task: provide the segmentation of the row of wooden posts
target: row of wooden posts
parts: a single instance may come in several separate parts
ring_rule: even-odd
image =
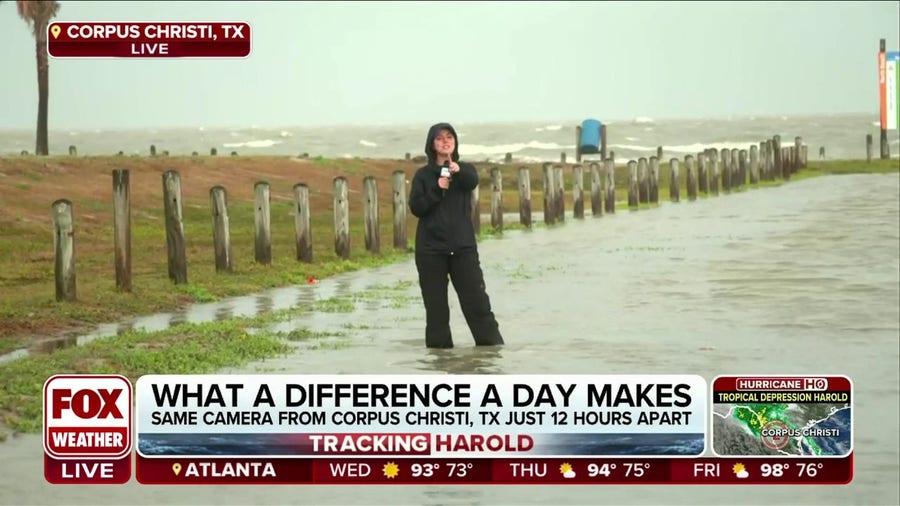
[[[746,149],[712,149],[684,157],[688,199],[695,200],[699,192],[718,195],[720,186],[726,192],[749,183],[754,184],[761,180],[790,179],[790,174],[806,166],[807,150],[799,136],[791,147],[782,147],[779,135]],[[185,232],[180,174],[170,169],[162,174],[168,272],[169,278],[176,284],[188,283]],[[112,172],[114,229],[115,274],[117,290],[132,290],[130,170],[117,169]],[[76,301],[76,281],[73,208],[70,200],[60,199],[53,203],[56,300]],[[595,217],[615,213],[615,162],[612,156],[603,160],[572,165],[573,217],[584,218],[584,168],[589,167],[591,178],[591,212]],[[232,272],[234,262],[226,188],[216,185],[209,190],[216,272]],[[659,155],[627,162],[629,207],[659,201]],[[261,264],[272,263],[270,193],[270,183],[261,180],[254,185],[254,259]],[[293,188],[296,259],[301,262],[313,262],[312,235],[310,221],[309,186],[299,182]],[[565,221],[564,167],[560,164],[544,163],[543,168],[543,220],[547,224]],[[345,176],[333,178],[334,251],[339,258],[350,258],[349,189]],[[404,250],[408,249],[407,212],[407,175],[402,169],[392,173],[393,248]],[[363,178],[363,205],[365,249],[376,254],[381,252],[377,182],[371,175]],[[531,180],[529,167],[520,167],[518,173],[519,199],[519,222],[526,227],[532,226]],[[491,171],[491,226],[497,231],[503,230],[502,171],[495,166]],[[670,201],[680,202],[679,159],[670,159]],[[476,233],[480,233],[481,221],[479,190],[476,186],[471,198],[471,220]]]

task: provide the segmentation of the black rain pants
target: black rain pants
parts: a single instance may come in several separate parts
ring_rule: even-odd
[[[450,316],[448,297],[448,282],[452,282],[458,297],[463,314],[477,346],[503,345],[504,343],[485,288],[485,284],[477,250],[467,249],[448,254],[416,253],[416,262],[420,286],[426,313],[426,348],[452,348],[453,344],[449,322]]]

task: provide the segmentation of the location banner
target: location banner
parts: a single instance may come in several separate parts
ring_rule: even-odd
[[[555,376],[424,375],[388,376],[348,375],[315,376],[267,375],[177,376],[145,375],[136,382],[136,449],[144,458],[183,455],[210,457],[285,456],[329,457],[392,456],[470,457],[673,456],[689,457],[702,455],[705,449],[707,391],[705,379],[695,375],[587,376]]]
[[[122,22],[53,22],[48,25],[47,44],[48,54],[55,58],[245,58],[251,54],[251,26],[246,22],[184,22],[146,23]]]

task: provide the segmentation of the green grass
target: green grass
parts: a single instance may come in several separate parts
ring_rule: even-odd
[[[213,372],[224,367],[237,366],[287,352],[290,348],[274,334],[265,332],[249,332],[253,319],[235,319],[226,321],[197,324],[181,324],[159,332],[134,331],[94,341],[86,345],[58,350],[52,354],[31,356],[0,366],[0,422],[14,432],[37,432],[41,429],[42,411],[42,386],[48,377],[61,373],[121,373],[133,381],[145,374],[199,374]]]

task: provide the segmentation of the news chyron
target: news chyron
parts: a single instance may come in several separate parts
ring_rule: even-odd
[[[622,484],[746,485],[785,484],[839,485],[851,482],[853,474],[853,384],[845,375],[722,375],[708,381],[697,375],[147,375],[134,384],[121,375],[54,375],[44,387],[45,478],[53,484],[122,484],[134,479],[141,484],[198,485],[245,484],[395,484],[399,485]]]

